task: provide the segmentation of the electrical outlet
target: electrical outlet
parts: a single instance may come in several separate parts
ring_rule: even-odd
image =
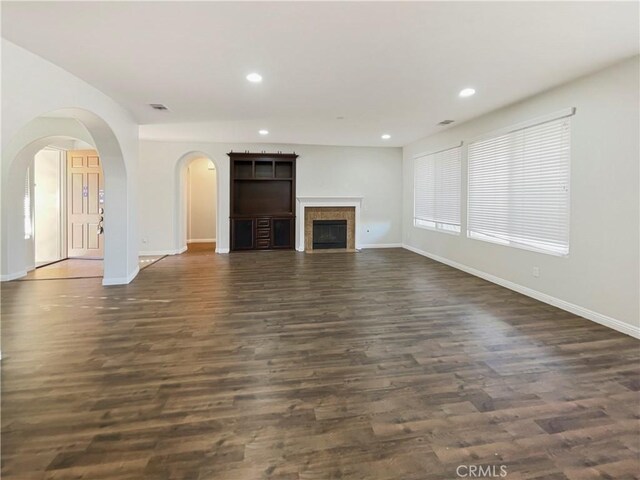
[[[535,266],[537,267],[533,267],[532,272],[533,277],[538,278],[540,275],[540,271],[539,267]]]

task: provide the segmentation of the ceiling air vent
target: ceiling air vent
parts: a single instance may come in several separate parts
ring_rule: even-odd
[[[152,103],[153,104],[149,104],[153,109],[163,111],[168,111],[168,109],[165,105]]]
[[[440,122],[439,121],[438,125],[448,125],[454,122],[454,120],[444,120]]]

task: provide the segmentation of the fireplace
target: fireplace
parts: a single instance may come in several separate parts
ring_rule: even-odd
[[[312,243],[313,249],[326,249],[347,248],[347,220],[313,220]]]
[[[357,222],[359,217],[360,203],[361,197],[332,197],[328,198],[314,197],[298,197],[298,204],[301,214],[296,226],[297,231],[296,240],[297,244],[296,249],[301,251],[321,253],[327,251],[329,247],[325,250],[319,249],[313,245],[315,221],[346,221],[346,246],[335,250],[346,252],[356,252]]]

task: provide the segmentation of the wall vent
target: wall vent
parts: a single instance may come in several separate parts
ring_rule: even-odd
[[[438,123],[437,125],[448,125],[454,122],[454,120],[446,119],[448,120],[444,120]]]
[[[153,109],[158,110],[164,111],[168,111],[168,109],[165,105],[161,104],[151,103],[153,104],[149,104]]]

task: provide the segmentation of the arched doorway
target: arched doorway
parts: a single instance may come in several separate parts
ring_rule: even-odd
[[[211,160],[205,157],[201,157],[190,161],[186,167],[187,219],[187,244],[189,250],[209,251],[214,252],[216,239],[217,203],[216,192],[217,186],[215,166]]]
[[[14,136],[3,150],[2,161],[2,209],[1,280],[10,280],[24,276],[35,263],[33,243],[24,237],[24,210],[9,206],[22,205],[24,196],[25,180],[28,169],[32,167],[35,154],[58,138],[77,139],[90,145],[98,151],[103,167],[106,187],[105,196],[109,202],[109,209],[104,212],[104,266],[103,285],[129,283],[138,272],[138,258],[136,236],[130,229],[128,220],[131,215],[127,184],[127,172],[122,152],[115,134],[106,122],[91,112],[79,109],[63,109],[37,117],[27,124]]]
[[[174,226],[176,251],[181,252],[186,251],[188,243],[211,243],[214,238],[216,241],[216,253],[219,252],[217,237],[220,231],[221,220],[218,211],[220,196],[218,166],[213,158],[204,152],[192,151],[182,156],[177,162],[175,175],[176,181],[176,193]],[[215,191],[211,196],[206,190],[214,185]]]

